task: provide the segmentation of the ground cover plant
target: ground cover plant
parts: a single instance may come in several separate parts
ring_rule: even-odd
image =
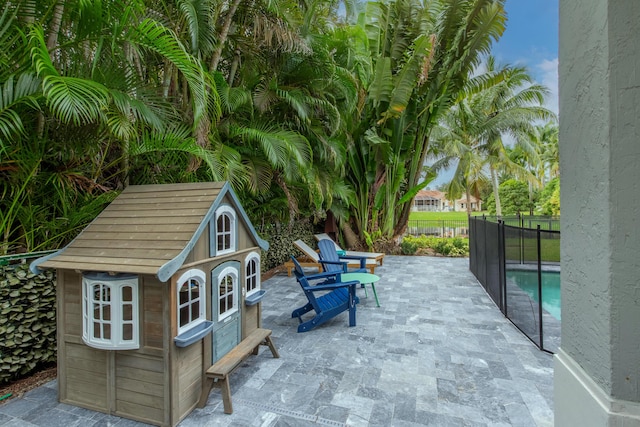
[[[437,254],[445,256],[469,256],[469,238],[444,238],[428,236],[412,236],[408,235],[403,238],[401,245],[401,250],[404,255],[429,254]]]

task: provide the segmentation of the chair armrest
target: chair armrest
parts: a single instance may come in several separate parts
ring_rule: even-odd
[[[348,282],[337,282],[328,284],[324,284],[313,286],[306,288],[313,292],[317,291],[326,290],[331,290],[346,287],[356,286],[357,285],[361,283],[358,281],[350,281]]]
[[[366,262],[367,258],[365,257],[358,256],[354,255],[343,255],[338,257],[341,259],[345,259],[358,260],[360,261],[360,266],[361,268],[365,268],[366,266]]]
[[[348,262],[346,261],[334,261],[324,260],[320,259],[319,262],[324,265],[325,264],[337,265],[341,265],[344,273],[348,272]]]
[[[314,280],[325,279],[335,277],[338,282],[340,281],[340,272],[320,272],[322,273],[317,273],[306,275],[304,275],[304,278],[308,280]]]

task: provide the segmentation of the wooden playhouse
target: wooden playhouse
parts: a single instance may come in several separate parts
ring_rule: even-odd
[[[48,268],[57,270],[58,391],[61,402],[158,425],[174,426],[197,406],[205,405],[213,379],[220,380],[226,412],[232,412],[227,375],[247,354],[257,352],[258,344],[268,344],[276,358],[277,354],[267,330],[261,328],[261,303],[260,262],[261,250],[268,250],[268,243],[259,237],[228,183],[195,183],[187,184],[129,186],[66,248],[32,263],[32,270]]]

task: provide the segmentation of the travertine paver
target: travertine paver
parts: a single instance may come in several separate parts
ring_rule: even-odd
[[[376,272],[382,278],[376,285],[381,305],[378,309],[372,294],[365,298],[363,290],[358,291],[361,300],[357,313],[357,327],[349,328],[346,312],[308,333],[296,333],[297,320],[289,318],[291,311],[306,302],[294,278],[279,275],[263,282],[267,294],[263,300],[263,327],[270,329],[281,358],[275,360],[266,348],[256,357],[250,357],[231,377],[234,411],[232,415],[224,415],[219,391],[214,389],[205,408],[196,410],[179,425],[186,427],[223,426],[420,426],[553,426],[552,397],[552,356],[538,350],[503,316],[468,270],[468,258],[450,258],[387,256]],[[0,426],[119,426],[139,426],[143,424],[58,403],[54,381],[0,406]]]

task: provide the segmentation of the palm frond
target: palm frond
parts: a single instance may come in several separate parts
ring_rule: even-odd
[[[5,141],[10,141],[16,135],[25,133],[19,109],[20,104],[33,109],[39,109],[37,98],[40,92],[41,80],[34,75],[29,73],[23,73],[18,76],[17,80],[11,75],[0,88],[0,147],[6,146]]]

